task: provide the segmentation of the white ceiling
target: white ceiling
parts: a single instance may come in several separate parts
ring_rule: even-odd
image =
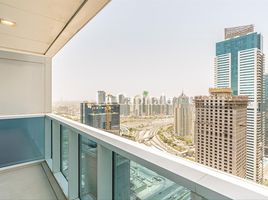
[[[0,23],[0,48],[6,50],[15,51],[19,51],[50,56],[54,56],[69,40],[74,35],[92,18],[110,1],[108,0],[0,0],[0,18],[6,19],[16,23],[15,27],[6,26]]]

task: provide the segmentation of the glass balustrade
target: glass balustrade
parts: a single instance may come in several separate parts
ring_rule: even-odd
[[[216,172],[206,167],[202,167],[187,161],[172,161],[171,166],[184,170],[183,174],[174,172],[170,166],[160,162],[153,161],[148,163],[152,156],[158,158],[155,153],[147,150],[140,149],[136,147],[135,143],[118,137],[109,133],[93,129],[84,125],[57,117],[47,117],[36,117],[9,119],[0,119],[0,167],[3,167],[35,160],[45,159],[45,147],[50,148],[51,154],[47,153],[46,160],[53,160],[49,166],[51,170],[66,196],[71,199],[92,200],[97,200],[103,192],[102,188],[104,187],[108,189],[109,196],[116,200],[168,200],[209,199],[247,197],[247,196],[258,199],[262,199],[267,197],[266,190],[255,184],[244,181],[226,174]],[[237,184],[237,181],[248,186],[243,187]],[[234,190],[230,189],[229,185],[237,190],[242,191],[238,193]],[[148,155],[145,163],[143,153]],[[100,163],[105,163],[106,167],[101,167]],[[226,191],[222,189],[219,185],[226,187]],[[164,159],[163,155],[159,155],[159,159]],[[192,171],[194,175],[189,174],[188,170]],[[252,185],[256,190],[250,189]],[[210,184],[211,181],[216,184]],[[105,177],[101,176],[105,173]]]
[[[164,199],[175,200],[191,200],[191,191],[186,188],[179,185],[147,168],[118,154],[114,154],[114,189],[115,187],[114,195],[114,199],[121,200],[129,199],[134,200],[138,199],[141,200],[160,200]]]
[[[80,199],[84,200],[97,199],[97,143],[94,142],[89,139],[85,136],[80,136],[80,143],[79,147],[80,151],[80,175],[79,173],[80,181],[80,189],[79,193],[80,195]]]
[[[69,131],[66,127],[62,126],[61,125],[60,132],[60,137],[61,153],[60,158],[61,156],[60,165],[61,171],[65,178],[68,180],[68,176],[69,158]]]
[[[40,159],[44,159],[45,140],[44,135],[44,117],[35,117],[31,118],[27,118],[5,119],[1,119],[0,122],[0,167],[3,167],[12,165],[31,161]]]

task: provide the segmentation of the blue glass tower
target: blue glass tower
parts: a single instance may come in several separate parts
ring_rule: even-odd
[[[231,76],[230,86],[228,87],[231,87],[233,91],[233,95],[238,95],[238,56],[240,51],[250,49],[256,48],[262,50],[261,40],[261,35],[255,32],[256,33],[251,33],[247,35],[244,35],[239,37],[233,38],[216,43],[216,56],[219,56],[225,54],[230,54],[231,58],[231,71],[230,78]]]
[[[261,183],[263,179],[263,154],[264,142],[263,138],[264,128],[264,113],[263,109],[264,95],[264,55],[262,51],[262,35],[254,31],[253,25],[248,26],[234,27],[225,29],[225,40],[216,43],[215,74],[215,87],[220,88],[231,88],[233,92],[233,95],[244,95],[248,96],[249,102],[247,109],[247,122],[246,145],[246,178]]]

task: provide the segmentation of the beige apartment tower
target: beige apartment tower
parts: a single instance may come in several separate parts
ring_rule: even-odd
[[[178,97],[178,101],[177,104],[174,109],[174,134],[180,136],[193,135],[193,112],[192,107],[189,100],[189,96],[188,98],[182,91],[182,94]]]
[[[196,109],[195,122],[195,134],[196,160],[197,162],[238,176],[244,178],[246,177],[246,133],[247,129],[246,125],[247,119],[247,112],[248,96],[232,96],[232,90],[228,88],[209,88],[210,96],[196,96],[194,100]]]

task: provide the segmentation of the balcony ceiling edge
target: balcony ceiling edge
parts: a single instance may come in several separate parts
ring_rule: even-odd
[[[26,0],[22,2],[16,0],[12,1],[6,0],[0,1],[0,20],[9,20],[14,23],[12,26],[0,22],[0,50],[41,56],[52,57],[81,29],[92,19],[96,16],[98,12],[104,8],[106,4],[110,2],[110,0],[79,0],[75,1],[71,0],[60,0],[56,1],[50,0],[39,0],[41,1]]]
[[[46,56],[53,57],[73,36],[77,33],[91,20],[111,1],[109,0],[86,0],[84,4],[80,7],[74,15],[66,25],[62,31],[47,50],[45,53]]]

